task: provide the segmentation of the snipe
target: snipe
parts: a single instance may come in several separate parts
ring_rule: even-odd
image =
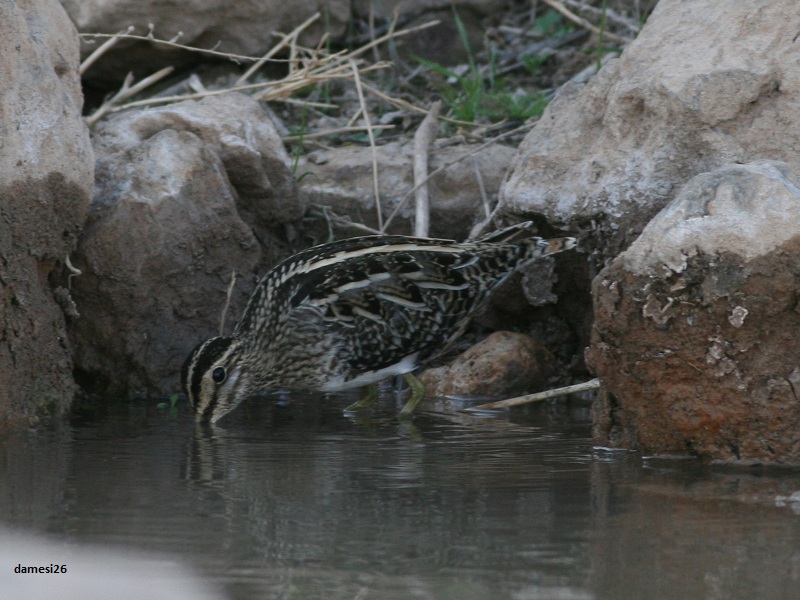
[[[262,390],[298,389],[331,392],[371,385],[391,376],[409,374],[460,334],[470,317],[502,282],[524,265],[537,258],[575,247],[574,238],[510,240],[531,227],[531,223],[522,223],[470,242],[396,236],[372,236],[348,239],[309,248],[281,262],[260,281],[231,337],[214,337],[198,345],[187,358],[182,369],[182,385],[199,418],[215,422],[248,397]],[[408,414],[422,397],[421,387],[412,386],[413,393],[402,413]]]

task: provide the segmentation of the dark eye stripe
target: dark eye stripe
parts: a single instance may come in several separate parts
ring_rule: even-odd
[[[226,337],[216,337],[203,342],[191,353],[184,366],[184,386],[191,402],[196,409],[200,408],[196,404],[200,397],[201,383],[204,375],[219,359],[229,348],[233,340]]]

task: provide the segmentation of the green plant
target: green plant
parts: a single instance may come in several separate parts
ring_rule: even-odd
[[[300,118],[298,123],[290,128],[290,133],[300,139],[292,146],[291,153],[291,171],[296,176],[299,163],[304,151],[303,145],[303,141],[308,132],[308,110],[306,106],[300,106]]]
[[[538,92],[529,93],[509,90],[504,80],[495,75],[494,52],[489,51],[489,64],[485,74],[477,64],[470,45],[466,28],[454,6],[454,17],[460,40],[466,52],[468,64],[464,70],[451,69],[440,64],[417,56],[416,60],[441,77],[443,81],[434,85],[448,109],[451,117],[462,121],[475,122],[487,119],[491,120],[508,119],[522,120],[541,114],[548,102],[545,94]]]
[[[549,9],[540,16],[536,18],[532,26],[532,31],[537,34],[545,38],[550,38],[554,37],[560,39],[574,31],[574,27],[572,23],[565,20],[561,14],[553,9]]]
[[[161,402],[156,405],[157,410],[169,410],[169,414],[173,417],[177,415],[177,403],[179,400],[178,394],[172,394],[169,398],[169,403],[165,402]]]

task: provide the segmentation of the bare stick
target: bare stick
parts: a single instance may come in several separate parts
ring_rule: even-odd
[[[236,271],[234,270],[231,275],[231,279],[228,288],[226,296],[226,301],[221,314],[220,321],[219,334],[220,336],[224,335],[224,329],[226,317],[230,304],[233,292],[237,277]]]
[[[320,17],[320,13],[316,12],[283,38],[283,39],[274,46],[261,58],[248,68],[242,76],[235,83],[236,86],[244,84],[254,72],[258,70],[264,63],[270,59],[285,46],[297,39],[298,35]]]
[[[85,59],[81,63],[79,69],[79,74],[83,75],[89,68],[95,62],[104,54],[120,41],[120,39],[134,30],[134,26],[130,25],[127,29],[112,36],[97,48]]]
[[[159,81],[173,72],[174,68],[170,66],[164,68],[132,85],[132,77],[129,73],[119,91],[112,97],[104,102],[94,113],[85,118],[88,127],[92,127],[97,121],[110,112],[121,103],[143,90]]]
[[[427,115],[428,111],[422,108],[416,106],[404,100],[390,96],[371,86],[362,82],[362,87],[374,95],[400,108],[408,110],[420,114]],[[440,116],[440,120],[459,125],[471,127],[475,127],[479,124],[472,122],[459,120],[446,117]]]
[[[91,33],[83,33],[78,36],[83,39],[89,39],[96,38],[100,39],[117,37],[123,39],[127,39],[150,42],[156,44],[160,44],[179,49],[206,54],[223,58],[227,58],[235,62],[244,61],[250,62],[260,60],[256,57],[246,56],[223,52],[210,49],[205,49],[189,46],[166,40],[160,40],[156,38],[151,34],[146,36],[131,34],[113,34]]]
[[[95,39],[107,39],[116,38],[150,42],[154,44],[160,44],[175,48],[229,59],[235,62],[258,62],[264,57],[256,57],[218,51],[216,50],[199,48],[177,43],[173,41],[156,39],[152,34],[146,36],[127,33],[122,34],[86,33],[78,34],[82,40]],[[439,24],[438,19],[411,28],[398,31],[391,30],[382,36],[361,47],[356,49],[349,53],[341,52],[330,55],[331,58],[339,58],[339,62],[357,57],[375,46],[384,43],[390,39],[405,36]],[[287,59],[273,59],[288,63]]]
[[[567,18],[585,29],[614,40],[618,42],[627,44],[631,41],[616,35],[608,31],[603,31],[585,19],[577,15],[564,6],[562,3],[557,0],[544,0],[544,2]]]
[[[491,410],[523,405],[535,402],[547,400],[556,397],[574,394],[586,391],[597,390],[600,386],[600,379],[594,379],[587,382],[550,390],[543,392],[488,403],[463,409],[466,411],[485,410]]]
[[[613,21],[629,29],[634,35],[639,33],[641,26],[634,20],[621,15],[610,8],[600,8],[592,6],[582,0],[563,0],[564,4],[598,15],[605,13],[605,18],[610,21]]]
[[[322,207],[322,216],[328,221],[329,229],[331,223],[346,227],[351,227],[359,230],[371,235],[384,235],[380,231],[360,223],[356,222],[337,214],[327,207]],[[316,211],[312,211],[316,214],[320,214]]]
[[[354,60],[350,59],[350,64],[353,72],[353,76],[369,140],[372,156],[373,188],[374,193],[377,217],[378,229],[383,231],[383,221],[380,198],[377,157],[377,153],[373,130],[371,124],[364,96],[359,73],[358,68]]]
[[[476,157],[472,156],[472,161],[479,189],[484,210],[484,217],[488,218],[491,213],[488,196],[486,192],[484,181]]]
[[[438,130],[438,117],[441,106],[441,101],[437,101],[432,104],[427,115],[420,124],[414,136],[414,155],[413,172],[415,192],[415,214],[414,235],[418,237],[428,237],[429,233],[430,215],[429,190],[427,185],[428,177],[428,160],[429,148]]]
[[[382,44],[390,39],[402,37],[428,28],[440,24],[439,20],[427,22],[420,25],[398,31],[395,31],[394,27],[396,22],[396,17],[387,33],[380,37],[354,50],[341,59],[351,60],[371,49],[373,47]]]
[[[109,112],[117,112],[125,109],[163,103],[177,102],[185,100],[199,99],[236,91],[243,91],[274,87],[275,90],[265,92],[261,95],[257,96],[256,99],[276,100],[299,103],[300,101],[278,97],[282,95],[287,95],[296,90],[308,85],[330,79],[337,79],[348,78],[345,74],[337,71],[332,73],[315,75],[306,79],[294,78],[290,80],[282,80],[257,83],[216,90],[209,90],[202,93],[156,97],[130,102],[120,106],[113,107]],[[373,70],[377,67],[382,68],[387,65],[372,65],[362,70],[366,72]],[[319,106],[327,108],[332,105],[320,104]],[[308,103],[311,107],[315,104]]]
[[[282,136],[283,141],[300,141],[306,139],[312,139],[345,133],[363,132],[367,128],[356,126],[344,127],[309,133],[298,135]],[[376,125],[372,128],[376,130],[394,129],[395,125]]]
[[[375,40],[375,7],[374,3],[370,3],[369,6],[368,23],[370,40]],[[378,62],[380,59],[380,54],[377,46],[373,46],[373,58],[374,62]],[[395,25],[395,21],[393,21],[391,25],[390,29],[393,29]]]
[[[405,204],[410,196],[414,193],[418,185],[421,185],[451,166],[481,151],[491,145],[498,142],[502,139],[530,128],[533,124],[528,123],[499,135],[476,147],[472,150],[461,156],[441,166],[428,175],[424,181],[417,184],[404,195],[384,224],[381,230],[384,232],[389,225]]]

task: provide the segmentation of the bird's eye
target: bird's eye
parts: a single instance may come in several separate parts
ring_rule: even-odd
[[[224,367],[216,367],[212,372],[212,377],[213,381],[219,384],[223,383],[226,379],[227,375],[226,371]]]

